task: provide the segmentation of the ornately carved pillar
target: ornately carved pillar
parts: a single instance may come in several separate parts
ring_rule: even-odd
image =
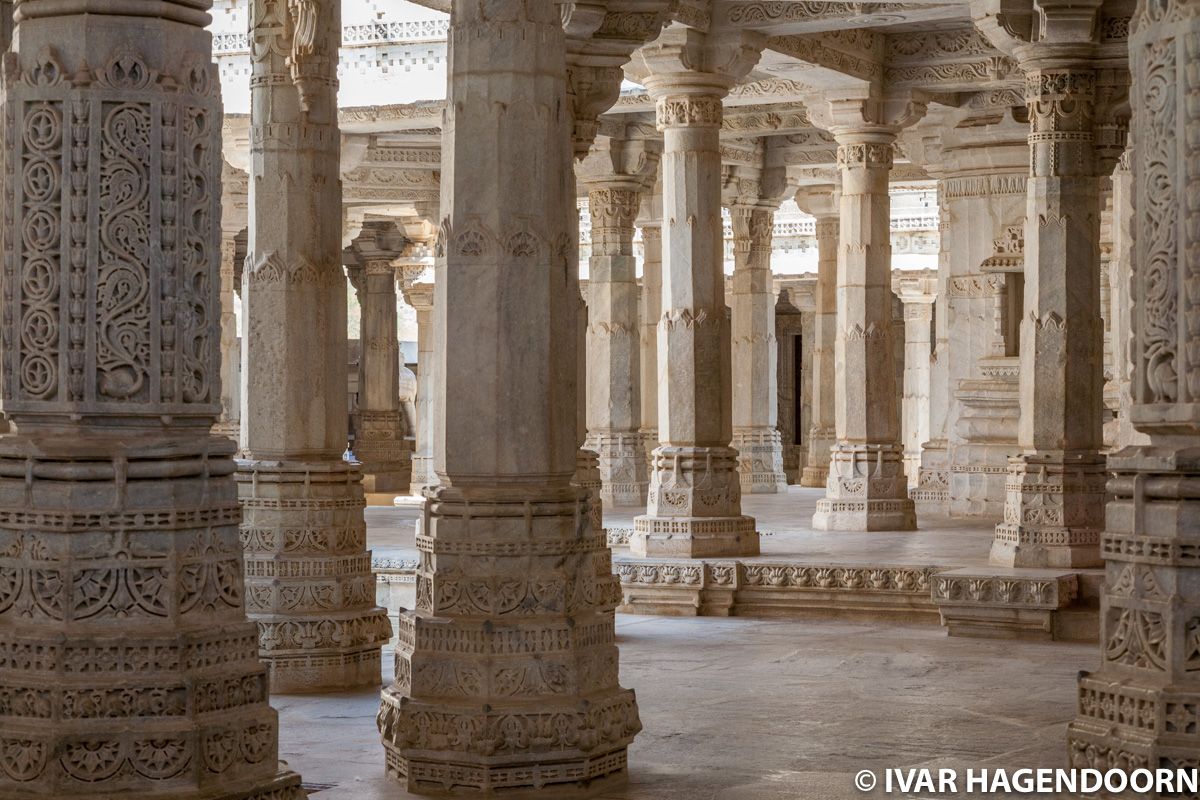
[[[648,76],[642,81],[656,102],[657,127],[665,133],[662,163],[663,205],[663,271],[662,306],[658,335],[660,445],[653,453],[647,514],[636,518],[631,550],[637,555],[722,556],[758,554],[758,537],[753,518],[742,515],[736,451],[732,447],[730,327],[725,307],[721,210],[721,163],[719,138],[724,94],[757,60],[759,53],[753,42],[739,38],[712,40],[692,28],[669,29],[654,43],[639,50],[638,59]]]
[[[928,439],[921,443],[920,462],[917,467],[916,484],[909,492],[919,513],[945,514],[948,509],[949,499],[949,458],[947,432],[948,416],[953,394],[949,368],[951,340],[948,292],[951,271],[950,212],[944,198],[944,181],[939,177],[938,187],[939,231],[939,246],[937,276],[937,300],[934,309],[932,352],[929,371],[929,422]]]
[[[1100,548],[1106,572],[1101,608],[1101,668],[1079,678],[1079,714],[1068,730],[1071,767],[1104,769],[1196,769],[1200,698],[1200,511],[1200,309],[1200,161],[1194,156],[1200,123],[1200,70],[1200,1],[1172,0],[1161,4],[1139,3],[1130,40],[1134,129],[1133,169],[1136,212],[1132,285],[1132,423],[1150,442],[1125,448],[1109,456],[1108,467],[1114,474]]]
[[[244,290],[242,441],[244,457],[237,474],[243,511],[242,537],[246,552],[248,608],[260,627],[260,649],[270,668],[272,691],[289,692],[371,685],[379,681],[381,644],[389,638],[390,627],[384,610],[374,605],[374,582],[365,543],[361,473],[341,459],[347,439],[346,344],[346,292],[340,257],[342,230],[336,102],[336,66],[340,34],[340,4],[326,0],[296,5],[254,0],[249,8],[252,64],[250,214]]]
[[[661,269],[662,239],[662,208],[661,185],[656,185],[653,191],[643,195],[642,217],[638,224],[641,230],[643,247],[643,262],[640,303],[641,337],[640,347],[641,429],[645,451],[649,453],[659,446],[658,429],[659,374],[657,333],[662,304],[662,273]],[[649,466],[647,462],[647,481],[649,477]]]
[[[2,234],[2,402],[14,430],[0,438],[0,710],[0,796],[7,800],[117,797],[171,800],[301,800],[299,776],[279,769],[277,715],[268,703],[267,674],[258,657],[258,628],[246,618],[232,440],[209,433],[220,410],[220,240],[221,98],[204,0],[125,5],[17,0],[18,48],[6,59],[3,105],[5,179]]]
[[[343,260],[359,292],[361,308],[360,369],[358,400],[358,428],[353,452],[362,466],[364,491],[394,493],[407,490],[412,480],[411,448],[399,395],[400,360],[397,316],[396,267],[392,264],[403,251],[405,237],[393,221],[367,220],[359,234],[343,252]]]
[[[782,439],[777,428],[778,408],[776,367],[777,351],[774,310],[776,299],[772,288],[771,259],[774,212],[772,206],[734,205],[731,210],[735,267],[733,276],[732,309],[733,446],[739,453],[739,476],[743,493],[786,493],[787,480],[783,467]]]
[[[818,249],[818,274],[815,292],[814,334],[811,363],[811,425],[808,435],[807,462],[801,476],[800,485],[808,487],[824,487],[827,483],[832,446],[836,443],[834,394],[835,358],[835,343],[837,328],[837,269],[840,233],[839,201],[835,186],[830,186],[827,191],[801,191],[796,202],[803,203],[804,209],[815,217],[815,231]]]
[[[642,196],[637,183],[611,181],[588,183],[592,249],[589,265],[586,349],[588,369],[587,386],[587,449],[597,452],[602,483],[599,495],[604,506],[644,506],[647,488],[646,453],[640,428],[641,422],[638,303],[633,246],[634,222]]]
[[[1082,567],[1100,564],[1099,537],[1104,526],[1105,458],[1100,454],[1102,415],[1102,329],[1099,288],[1100,169],[1094,134],[1097,95],[1096,72],[1084,66],[1066,66],[1054,46],[1033,44],[1020,51],[1027,77],[1026,96],[1029,110],[1031,167],[1027,191],[1024,314],[1021,324],[1019,384],[1022,410],[1017,440],[1023,452],[1010,458],[1003,522],[997,526],[991,556],[993,563],[1024,567]]]
[[[433,306],[434,286],[429,283],[413,283],[403,289],[405,300],[416,310],[418,338],[417,387],[415,400],[416,426],[416,447],[412,457],[412,479],[409,492],[414,496],[420,496],[425,487],[434,485],[437,480],[433,467],[433,397],[436,368],[436,355],[433,337]]]
[[[450,71],[443,150],[442,219],[437,247],[434,318],[439,349],[434,458],[440,484],[428,490],[417,545],[421,553],[414,609],[401,615],[395,681],[385,690],[378,719],[390,776],[418,792],[454,791],[490,795],[528,791],[595,792],[624,778],[627,746],[640,728],[634,694],[619,687],[613,611],[621,595],[603,535],[590,525],[587,492],[571,484],[578,449],[576,376],[578,294],[573,257],[571,118],[566,102],[564,36],[557,3],[547,0],[502,4],[453,3],[449,35]]]
[[[835,343],[835,422],[837,441],[832,450],[826,496],[818,502],[812,525],[819,530],[913,530],[916,525],[913,501],[909,499],[903,461],[892,326],[892,312],[889,178],[895,134],[890,128],[835,128],[841,181],[840,218],[841,222],[837,288],[837,333]]]

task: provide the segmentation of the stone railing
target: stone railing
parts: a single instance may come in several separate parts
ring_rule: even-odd
[[[343,26],[342,46],[347,48],[372,46],[413,42],[444,41],[448,34],[449,19],[431,20],[380,22],[358,25]],[[214,34],[213,41],[213,50],[216,55],[223,56],[245,54],[249,52],[249,38],[246,32],[227,32]]]

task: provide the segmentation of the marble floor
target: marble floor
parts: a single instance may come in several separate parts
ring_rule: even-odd
[[[824,490],[791,486],[786,494],[743,496],[743,512],[756,518],[760,535],[761,558],[805,562],[851,564],[886,564],[900,566],[974,567],[986,565],[996,520],[968,520],[943,517],[918,516],[919,531],[910,532],[815,532],[810,526],[816,503],[824,494]],[[418,508],[371,506],[366,509],[368,543],[376,558],[416,558],[413,523],[418,515]],[[604,521],[607,529],[633,528],[633,517],[642,512],[635,508],[605,510]],[[626,549],[616,548],[617,554],[623,557],[629,553]]]
[[[858,792],[851,782],[857,770],[923,766],[983,769],[1064,766],[1066,724],[1074,716],[1076,672],[1098,665],[1096,645],[947,638],[939,627],[828,620],[775,620],[618,616],[623,684],[637,690],[644,730],[630,750],[630,782],[624,790],[602,796],[614,800],[825,800],[912,795]],[[281,754],[314,790],[313,800],[410,800],[414,798],[383,777],[383,756],[374,724],[378,694],[370,690],[351,694],[272,697],[280,714]]]

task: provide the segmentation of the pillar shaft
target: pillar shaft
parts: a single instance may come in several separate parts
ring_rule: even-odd
[[[618,686],[613,608],[621,595],[603,536],[589,524],[587,491],[572,485],[579,443],[577,422],[578,292],[573,256],[571,119],[566,105],[564,36],[558,6],[549,0],[510,4],[453,4],[449,34],[450,72],[443,149],[442,223],[436,248],[434,320],[436,342],[434,458],[440,484],[428,489],[417,541],[421,556],[414,609],[401,615],[395,681],[385,690],[378,719],[390,776],[417,792],[456,791],[491,795],[538,790],[594,792],[624,776],[627,746],[640,727],[634,695]]]
[[[162,800],[301,800],[299,777],[279,770],[276,713],[268,704],[266,671],[257,656],[258,631],[246,616],[232,440],[209,433],[221,409],[220,342],[220,87],[210,48],[208,2],[158,2],[134,16],[105,4],[23,0],[16,4],[18,50],[7,53],[3,94],[7,179],[3,204],[4,269],[0,274],[4,371],[0,397],[14,429],[0,444],[0,697],[0,789],[4,799],[129,797]]]
[[[435,390],[436,357],[433,324],[433,285],[425,283],[410,284],[404,291],[405,300],[416,310],[418,343],[417,384],[415,401],[416,429],[416,447],[412,457],[412,479],[410,489],[410,495],[419,496],[425,487],[434,485],[437,479],[433,467],[433,394]]]
[[[924,295],[917,297],[901,296],[904,303],[905,347],[902,406],[906,474],[914,483],[920,467],[923,444],[928,440],[930,431],[931,373],[931,362],[933,326],[933,295]]]
[[[1195,158],[1195,133],[1200,120],[1195,98],[1200,81],[1200,3],[1177,0],[1160,7],[1139,3],[1130,38],[1130,65],[1132,72],[1134,223],[1130,357],[1133,364],[1131,422],[1150,442],[1129,446],[1108,457],[1113,475],[1101,547],[1105,562],[1105,584],[1101,604],[1100,669],[1080,674],[1078,715],[1067,731],[1072,768],[1172,769],[1192,767],[1196,761],[1197,710],[1200,706],[1200,566],[1195,556],[1200,526],[1200,350],[1200,309],[1195,288],[1200,266],[1200,226],[1194,224],[1199,208],[1200,165]]]
[[[393,221],[369,220],[342,255],[358,291],[361,310],[359,382],[355,455],[362,465],[364,491],[398,493],[407,489],[411,481],[411,449],[400,399],[400,356],[397,311],[396,272],[393,262],[400,256],[405,239]]]
[[[657,122],[665,137],[662,164],[663,204],[663,249],[662,306],[658,329],[659,447],[653,452],[647,514],[636,518],[631,548],[635,554],[706,556],[757,554],[759,545],[753,519],[742,515],[736,451],[732,449],[730,330],[724,299],[720,151],[721,93],[672,94],[669,85],[648,87],[657,100]]]
[[[948,510],[949,496],[949,472],[947,426],[952,390],[949,371],[950,351],[954,345],[951,340],[948,292],[951,271],[950,218],[944,195],[944,181],[938,180],[939,242],[937,288],[937,301],[934,308],[933,356],[931,360],[929,378],[929,428],[927,440],[921,443],[920,463],[917,467],[916,484],[909,492],[919,513],[945,514]]]
[[[1030,114],[1030,171],[1025,228],[1025,293],[1020,338],[1020,394],[1022,413],[1017,436],[1022,453],[1010,459],[1004,520],[997,528],[991,560],[1007,566],[1094,566],[1100,563],[1099,547],[1106,477],[1101,445],[1103,366],[1099,276],[1100,189],[1093,128],[1096,110],[1096,73],[1086,68],[1042,68],[1035,61],[1027,71],[1026,97]]]
[[[738,471],[743,493],[777,493],[786,491],[787,481],[783,468],[782,440],[778,430],[777,343],[775,332],[775,302],[771,274],[771,254],[774,214],[771,207],[736,205],[731,210],[735,261],[732,298],[732,352],[731,365],[733,388],[733,447],[739,452]]]
[[[235,233],[223,232],[220,251],[220,277],[219,292],[221,308],[220,317],[221,387],[221,413],[213,431],[236,440],[239,438],[240,422],[239,364],[240,360],[235,309],[235,264],[237,245]]]
[[[647,479],[646,453],[641,432],[640,340],[637,287],[633,249],[634,223],[642,196],[636,187],[620,184],[592,184],[589,189],[592,252],[589,263],[587,335],[588,392],[587,405],[588,448],[598,453],[601,480],[600,499],[605,506],[641,506],[646,503]]]
[[[836,134],[841,182],[840,216],[841,220],[837,291],[837,336],[835,342],[835,425],[837,440],[832,452],[826,497],[818,502],[812,525],[819,530],[910,530],[916,527],[913,505],[907,494],[899,416],[892,316],[889,177],[894,136],[890,131],[842,132]]]
[[[814,342],[811,349],[812,394],[811,413],[812,420],[808,438],[807,461],[800,485],[811,487],[823,487],[827,484],[831,450],[836,441],[835,424],[835,343],[837,332],[837,270],[840,233],[840,218],[836,215],[823,215],[816,218],[815,230],[818,249],[818,278],[815,292],[816,308],[814,315]]]
[[[662,290],[661,263],[662,243],[661,220],[657,218],[641,225],[644,257],[641,292],[641,347],[640,351],[641,389],[641,430],[645,448],[648,453],[659,446],[658,427],[659,378],[657,334],[662,305]],[[649,477],[649,469],[647,465],[647,481]]]
[[[284,692],[372,685],[379,680],[380,647],[391,631],[383,609],[374,606],[374,583],[365,544],[361,474],[341,458],[347,439],[346,342],[346,292],[340,259],[342,223],[336,107],[336,65],[340,36],[340,5],[334,2],[292,6],[256,0],[251,5],[251,162],[247,264],[243,280],[245,327],[243,350],[242,444],[245,458],[238,466],[239,495],[243,508],[242,537],[246,552],[248,608],[261,627],[260,649],[271,670],[272,691]]]

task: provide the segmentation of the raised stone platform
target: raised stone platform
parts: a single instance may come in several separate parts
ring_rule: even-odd
[[[745,496],[744,507],[758,521],[761,555],[742,558],[637,558],[627,547],[636,510],[606,511],[605,522],[623,592],[622,612],[653,615],[824,618],[847,618],[945,626],[949,635],[982,638],[1096,641],[1101,570],[1043,570],[996,567],[987,562],[995,522],[923,516],[920,530],[909,532],[821,532],[809,528],[812,510],[823,491],[792,486],[787,494]],[[394,611],[411,603],[416,562],[412,528],[413,511],[398,509],[367,510],[370,545],[376,553],[378,603]]]

